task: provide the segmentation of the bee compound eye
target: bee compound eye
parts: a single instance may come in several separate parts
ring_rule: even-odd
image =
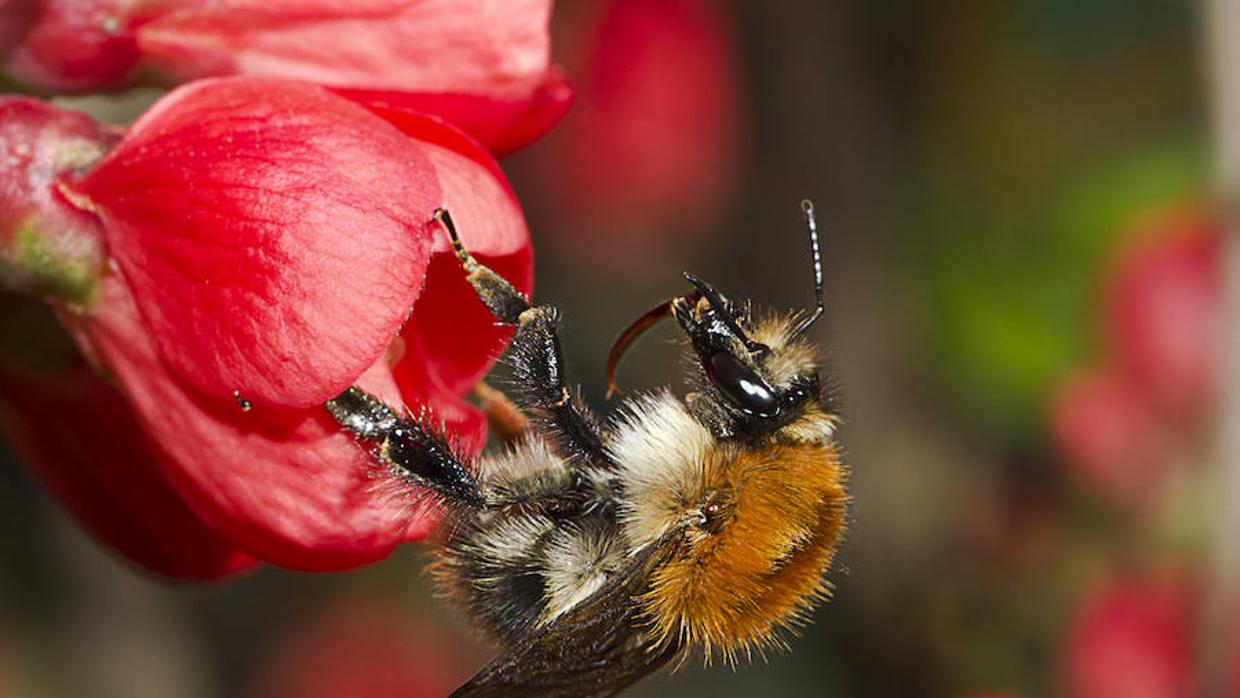
[[[779,413],[779,401],[773,389],[757,374],[732,354],[727,352],[717,352],[710,356],[705,366],[708,377],[724,396],[737,407],[751,414],[762,417],[772,417]]]

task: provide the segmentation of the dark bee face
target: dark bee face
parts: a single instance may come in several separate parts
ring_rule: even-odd
[[[694,293],[671,300],[670,311],[689,340],[701,368],[699,403],[705,396],[709,403],[698,409],[714,426],[720,426],[721,417],[728,416],[729,432],[744,431],[766,433],[789,423],[799,414],[801,406],[817,394],[817,376],[812,357],[799,356],[794,349],[790,357],[791,326],[787,320],[769,326],[755,327],[747,312],[734,304],[712,287],[693,276],[685,275],[697,289]]]
[[[775,391],[758,373],[747,366],[734,354],[724,351],[715,351],[706,359],[703,366],[710,381],[733,406],[746,414],[761,418],[775,418],[780,415],[781,402]]]
[[[675,299],[672,304],[673,315],[685,333],[698,357],[703,371],[720,395],[735,409],[747,415],[760,418],[776,418],[780,410],[780,403],[776,390],[758,371],[758,362],[770,349],[764,345],[745,341],[747,337],[741,323],[748,321],[730,305],[724,297],[711,290],[716,299],[714,303],[704,295],[695,294]]]

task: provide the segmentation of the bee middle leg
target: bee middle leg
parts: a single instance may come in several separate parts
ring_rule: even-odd
[[[449,234],[454,249],[466,273],[467,279],[481,300],[498,320],[517,328],[509,349],[510,362],[515,368],[517,382],[522,389],[517,396],[519,404],[531,412],[537,421],[541,422],[566,454],[579,456],[591,462],[607,462],[598,420],[566,384],[559,335],[559,311],[551,306],[533,306],[505,279],[477,261],[463,246],[447,211],[439,208],[434,216]]]

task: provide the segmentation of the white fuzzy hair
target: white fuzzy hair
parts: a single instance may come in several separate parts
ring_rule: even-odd
[[[626,501],[621,512],[621,522],[635,550],[658,540],[665,532],[682,523],[687,513],[685,504],[690,496],[700,488],[707,454],[714,441],[710,432],[691,415],[684,404],[668,390],[633,398],[620,413],[608,451],[618,468]]]

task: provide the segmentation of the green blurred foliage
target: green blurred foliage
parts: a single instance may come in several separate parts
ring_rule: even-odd
[[[922,304],[931,351],[919,373],[960,400],[961,418],[997,436],[1031,445],[1041,438],[1045,399],[1064,372],[1088,359],[1096,345],[1097,288],[1115,243],[1142,212],[1201,197],[1207,172],[1188,7],[1148,0],[1135,3],[1003,3],[954,13],[933,28],[924,76],[926,88],[918,194],[909,227],[919,231],[911,266],[911,290]]]

